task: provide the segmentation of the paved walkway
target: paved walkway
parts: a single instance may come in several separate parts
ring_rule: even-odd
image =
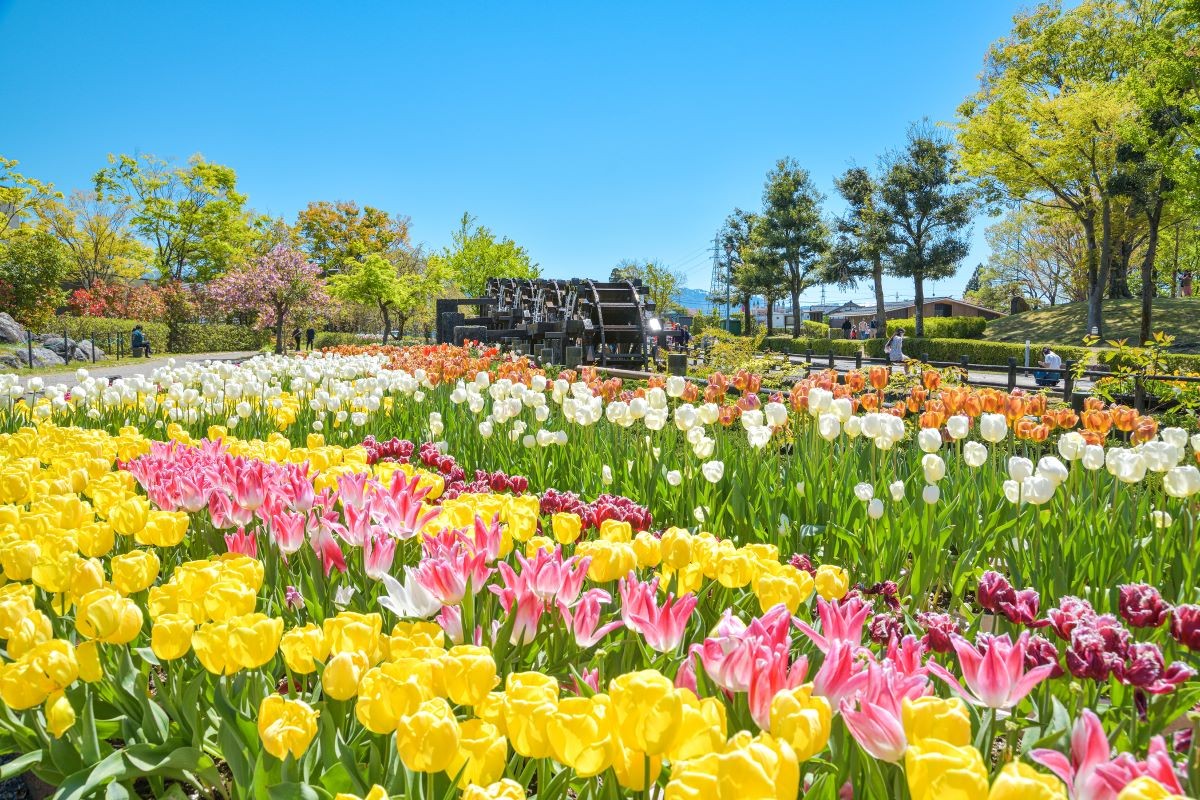
[[[76,366],[87,369],[91,375],[111,379],[151,374],[154,370],[167,365],[168,360],[173,358],[177,365],[201,362],[212,360],[225,361],[241,361],[257,355],[259,351],[235,351],[157,356],[132,362],[106,365],[104,361],[92,362],[88,361],[80,362],[72,361],[70,366]],[[41,374],[36,372],[22,371],[17,373],[25,384],[31,377],[41,377],[46,384],[74,382],[74,372],[58,371]]]

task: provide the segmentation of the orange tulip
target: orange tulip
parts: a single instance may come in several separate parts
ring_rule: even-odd
[[[860,402],[863,409],[868,412],[876,411],[880,404],[880,399],[878,395],[874,394],[866,394],[861,397]]]
[[[1087,397],[1084,402],[1084,411],[1103,411],[1105,406],[1103,399],[1092,397]]]
[[[1039,443],[1046,441],[1050,433],[1050,427],[1044,424],[1034,425],[1030,433],[1030,438],[1034,441]]]
[[[853,371],[845,375],[845,382],[850,391],[856,394],[862,391],[866,383],[866,379],[862,372],[858,371]]]
[[[875,366],[870,368],[869,373],[869,379],[872,386],[877,390],[882,390],[887,386],[890,376],[887,368],[882,366]]]
[[[1005,405],[1004,412],[1010,424],[1023,417],[1026,412],[1026,401],[1024,397],[1015,394],[1008,396]]]
[[[1079,418],[1072,408],[1063,408],[1058,411],[1057,416],[1057,423],[1059,427],[1066,429],[1074,428],[1079,423]]]
[[[970,394],[963,399],[962,406],[963,412],[969,417],[973,419],[977,418],[984,412],[982,400],[978,394]]]
[[[940,384],[941,378],[940,373],[935,370],[926,370],[922,376],[922,382],[925,388],[930,391],[937,389]]]
[[[1130,438],[1132,444],[1144,443],[1153,440],[1157,434],[1158,428],[1157,422],[1154,418],[1147,416],[1143,416],[1137,422]]]
[[[1107,434],[1113,423],[1111,412],[1094,409],[1088,409],[1083,412],[1082,417],[1082,422],[1086,430],[1099,434],[1102,437]]]
[[[1137,423],[1138,417],[1138,412],[1131,408],[1124,406],[1114,406],[1111,410],[1114,425],[1119,430],[1125,432],[1132,431]]]
[[[1027,399],[1027,409],[1026,413],[1036,416],[1040,416],[1044,414],[1046,410],[1046,396],[1043,394],[1037,394]]]

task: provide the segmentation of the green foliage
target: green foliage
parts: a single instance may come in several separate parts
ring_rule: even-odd
[[[358,333],[335,331],[323,331],[317,333],[313,346],[318,349],[347,345],[364,345],[380,343],[379,337],[369,337]]]
[[[989,322],[984,317],[935,317],[925,319],[925,337],[932,338],[968,339],[983,336]],[[889,337],[898,330],[904,330],[906,337],[915,336],[915,320],[910,318],[887,320],[887,333]]]
[[[0,244],[0,307],[4,307],[20,323],[35,330],[45,324],[53,315],[55,309],[66,300],[60,285],[70,267],[67,251],[56,238],[47,233],[25,228]]]
[[[801,331],[802,335],[808,337],[829,338],[830,331],[830,327],[827,323],[810,320],[801,320]]]
[[[648,297],[655,305],[657,315],[662,316],[676,309],[679,305],[672,299],[682,289],[685,277],[682,273],[672,270],[655,260],[640,262],[630,259],[621,261],[610,273],[610,281],[639,280],[648,288]]]
[[[155,352],[194,353],[260,350],[270,341],[268,332],[256,330],[250,326],[215,323],[182,323],[179,327],[178,346],[172,348],[169,325],[163,322],[132,319],[85,317],[62,315],[52,318],[42,332],[49,333],[66,333],[72,340],[92,339],[96,345],[110,355],[116,355],[115,337],[121,336],[123,352],[129,353],[130,335],[135,325],[141,325]]]
[[[320,201],[310,203],[297,215],[296,230],[303,248],[311,260],[326,273],[340,269],[349,260],[358,261],[371,254],[387,257],[406,248],[409,240],[409,218],[399,215],[393,216],[377,208],[366,206],[361,208],[353,202],[336,202]]]
[[[817,189],[808,172],[791,159],[781,159],[767,177],[763,192],[763,209],[761,222],[760,245],[775,263],[781,264],[786,272],[786,284],[795,308],[799,308],[799,295],[820,281],[822,260],[829,247],[829,232],[822,218],[821,207],[824,197]],[[793,334],[799,334],[800,327],[798,317],[793,326]]]
[[[508,238],[499,238],[488,228],[477,225],[475,219],[465,212],[460,222],[460,229],[454,232],[452,244],[430,258],[430,267],[460,288],[467,296],[478,297],[484,293],[486,283],[489,278],[537,278],[540,274],[539,266],[531,260],[526,250]]]
[[[24,223],[26,217],[38,214],[47,204],[62,196],[51,184],[45,183],[17,172],[18,161],[0,156],[0,243],[15,234]]]
[[[151,156],[109,155],[109,165],[95,175],[95,191],[103,198],[133,209],[132,226],[154,250],[154,265],[161,279],[207,281],[226,272],[230,267],[245,262],[255,234],[249,212],[245,208],[246,196],[237,191],[235,171],[229,167],[204,160],[202,156],[194,155],[184,166]]]
[[[810,350],[816,355],[827,356],[831,351],[837,356],[853,358],[863,347],[863,343],[857,340],[831,339],[827,337],[793,337],[789,335],[764,337],[762,344],[762,349],[776,352],[803,355]]]
[[[123,351],[128,352],[130,344],[130,335],[134,326],[141,325],[153,348],[164,348],[168,340],[168,327],[164,322],[134,319],[83,317],[61,315],[53,318],[43,332],[60,334],[65,331],[69,337],[76,340],[93,338],[98,347],[107,352],[111,349],[114,355],[116,350],[114,337],[119,336],[123,338]]]
[[[1082,302],[1025,312],[989,321],[985,336],[990,340],[1024,343],[1025,339],[1068,344],[1079,344],[1089,333],[1087,325],[1087,304]],[[1200,298],[1160,298],[1153,301],[1153,312],[1157,327],[1174,335],[1176,349],[1184,349],[1195,352],[1200,346]],[[1106,300],[1103,304],[1104,315],[1109,321],[1106,327],[1106,339],[1127,339],[1136,345],[1139,335],[1138,300]]]
[[[180,326],[180,349],[174,352],[188,353],[249,351],[266,349],[270,345],[271,337],[269,332],[244,325],[205,323],[185,323]]]
[[[717,328],[707,328],[693,335],[693,343],[699,344],[699,340],[707,339],[711,340],[702,366],[694,372],[698,377],[704,377],[716,370],[730,375],[740,369],[745,369],[762,374],[771,366],[770,360],[761,355],[763,336],[737,336]]]
[[[964,354],[972,364],[1007,365],[1010,357],[1016,358],[1019,365],[1024,366],[1025,345],[983,341],[975,339],[929,338],[905,337],[904,352],[908,357],[920,359],[927,354],[930,361],[939,362],[958,362]],[[1079,361],[1091,358],[1091,352],[1087,347],[1054,345],[1054,350],[1065,360]],[[873,358],[883,358],[887,339],[877,338],[862,341],[864,353]],[[1043,343],[1038,342],[1030,344],[1031,364],[1036,364]]]

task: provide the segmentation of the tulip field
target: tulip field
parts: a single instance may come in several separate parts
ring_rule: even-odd
[[[259,356],[243,363],[169,364],[149,375],[108,381],[86,373],[23,382],[0,374],[0,754],[0,778],[29,771],[63,798],[352,798],[600,800],[910,799],[917,800],[1141,800],[1200,796],[1200,589],[1200,434],[1092,400],[1079,412],[1045,395],[961,387],[950,372],[814,374],[773,395],[753,373],[626,382],[593,371],[545,369],[486,347],[341,347],[304,356]]]

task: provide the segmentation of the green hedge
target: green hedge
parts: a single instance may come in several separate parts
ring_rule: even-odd
[[[115,338],[122,337],[122,350],[127,353],[130,347],[131,333],[135,325],[141,325],[153,349],[165,347],[168,340],[168,327],[166,323],[125,319],[61,315],[55,318],[44,333],[61,334],[65,330],[69,337],[76,340],[95,338],[97,346],[106,352],[116,351]],[[183,347],[176,352],[190,353],[257,350],[272,344],[270,333],[239,325],[200,323],[185,323],[182,328]]]
[[[1010,357],[1016,358],[1019,365],[1024,365],[1025,345],[983,341],[972,339],[937,338],[919,338],[905,336],[903,348],[905,355],[910,358],[919,359],[926,355],[932,362],[957,362],[966,354],[971,364],[1007,365]],[[1065,361],[1085,359],[1092,355],[1088,349],[1083,347],[1054,345],[1054,349]],[[887,339],[872,339],[864,342],[864,352],[872,358],[883,358]],[[1040,357],[1041,343],[1032,343],[1030,347],[1031,363],[1035,363]]]
[[[804,337],[794,338],[789,335],[777,335],[764,338],[762,348],[770,351],[803,355],[806,351],[811,349],[814,355],[827,355],[832,351],[835,355],[852,357],[862,348],[863,342],[856,340],[832,339],[821,337]]]
[[[986,328],[986,319],[982,317],[925,317],[924,322],[925,339],[970,339],[983,335]],[[913,336],[915,331],[915,320],[910,318],[888,320],[886,325],[888,337],[898,330],[904,330],[906,336]]]

